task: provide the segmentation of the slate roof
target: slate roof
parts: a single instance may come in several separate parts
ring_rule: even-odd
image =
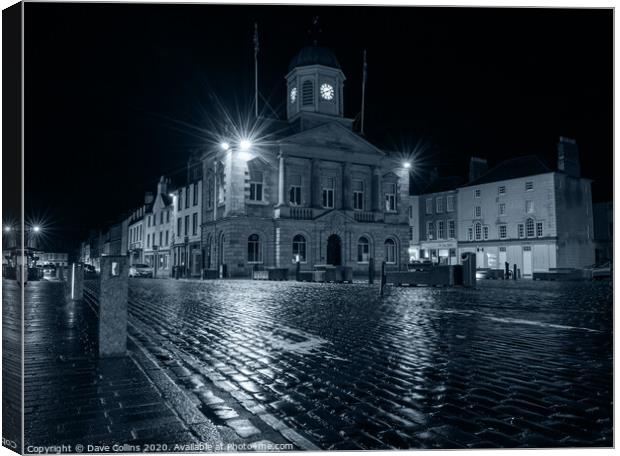
[[[455,190],[464,183],[464,179],[459,176],[447,176],[443,177],[439,177],[435,179],[422,189],[419,193],[420,195],[435,193],[450,191]]]
[[[318,64],[333,68],[340,69],[340,65],[334,53],[327,48],[316,45],[305,46],[290,62],[289,69],[291,72],[295,67],[315,65]]]
[[[552,170],[548,167],[536,156],[530,155],[507,160],[497,165],[476,179],[467,183],[466,186],[476,185],[524,177],[552,172]]]

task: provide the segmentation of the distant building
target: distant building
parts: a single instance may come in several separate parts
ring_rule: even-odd
[[[37,264],[41,265],[68,266],[68,253],[37,252],[36,254],[37,258],[38,256]]]
[[[200,277],[203,265],[201,245],[202,201],[202,163],[198,160],[191,160],[187,166],[187,176],[172,193],[174,201],[173,208],[173,215],[174,227],[172,233],[172,253],[173,265],[179,268],[180,276]]]
[[[172,242],[174,212],[173,199],[168,192],[169,180],[162,176],[157,186],[157,191],[152,206],[148,206],[145,210],[144,216],[146,220],[145,228],[146,240],[146,244],[144,250],[144,259],[145,263],[153,267],[155,277],[167,277],[171,274],[172,265],[170,257]]]
[[[144,263],[144,255],[146,231],[145,228],[145,214],[147,211],[152,212],[153,196],[151,192],[146,192],[145,197],[144,204],[133,211],[126,220],[127,224],[127,235],[126,233],[127,245],[126,249],[129,260],[129,264],[131,265]]]
[[[603,202],[594,204],[594,230],[595,252],[595,262],[600,263],[611,260],[613,260],[613,202]]]

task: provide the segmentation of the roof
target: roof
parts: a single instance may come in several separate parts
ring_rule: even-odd
[[[476,179],[467,183],[466,186],[476,185],[518,178],[551,172],[552,170],[548,167],[536,156],[531,155],[529,156],[519,157],[507,160],[497,165]]]
[[[439,177],[435,179],[422,189],[420,193],[421,195],[451,191],[453,191],[463,184],[463,178],[456,176],[446,176],[444,177]]]
[[[301,49],[301,51],[289,62],[289,71],[291,71],[297,67],[315,65],[321,65],[333,68],[340,69],[340,65],[334,53],[327,48],[316,45],[308,45]]]

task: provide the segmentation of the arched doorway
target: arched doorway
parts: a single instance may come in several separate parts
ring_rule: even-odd
[[[327,242],[327,264],[334,265],[342,265],[342,251],[341,240],[339,236],[335,234],[333,234],[328,237]]]

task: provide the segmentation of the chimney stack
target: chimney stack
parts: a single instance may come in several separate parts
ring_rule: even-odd
[[[145,192],[144,200],[144,204],[147,205],[152,203],[154,199],[153,193],[151,192]]]
[[[488,167],[487,160],[481,158],[475,157],[471,157],[469,167],[469,182],[473,181],[480,177],[487,171]]]
[[[157,193],[160,194],[167,194],[167,185],[168,183],[167,178],[166,180],[164,176],[161,176],[157,187]]]
[[[573,139],[561,136],[559,139],[558,148],[558,170],[563,172],[567,175],[573,177],[580,177],[580,164],[578,147],[575,140]]]

